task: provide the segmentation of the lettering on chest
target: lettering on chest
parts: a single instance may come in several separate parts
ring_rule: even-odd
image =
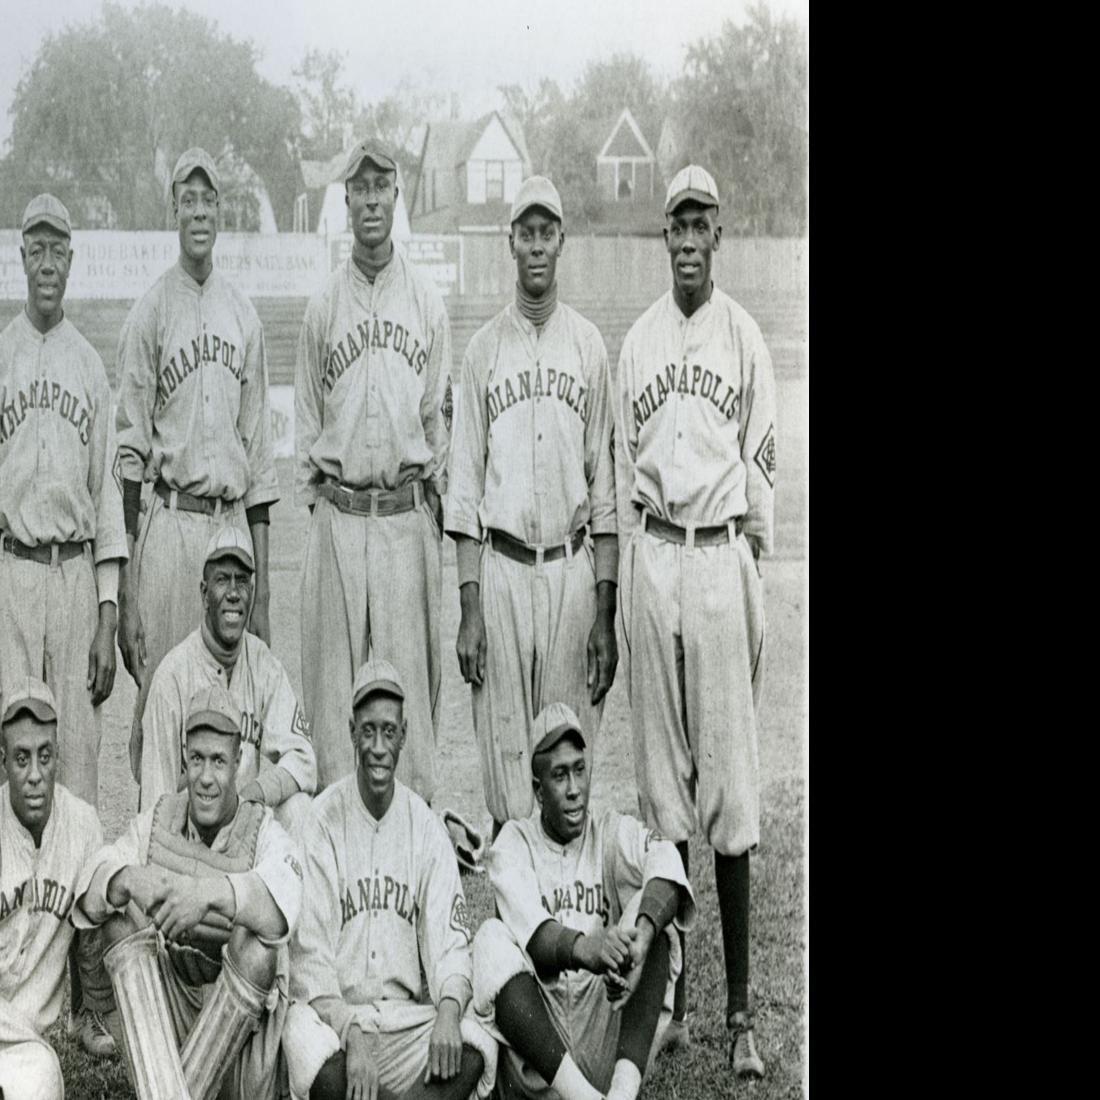
[[[602,883],[590,884],[578,879],[571,884],[566,884],[554,888],[551,898],[541,896],[541,904],[550,915],[556,918],[563,912],[587,916],[599,916],[604,927],[608,925],[610,913],[610,903],[604,892]]]
[[[486,395],[486,409],[490,426],[504,413],[533,398],[546,398],[556,400],[564,404],[575,413],[582,423],[587,422],[587,403],[588,389],[573,374],[551,368],[536,367],[533,371],[529,369],[517,372],[515,376],[488,388]]]
[[[672,395],[685,395],[712,404],[720,415],[731,421],[738,415],[741,394],[725,381],[721,374],[697,364],[690,366],[672,363],[656,373],[636,394],[632,404],[635,429],[640,429],[665,403]]]
[[[0,891],[0,925],[22,908],[32,913],[47,913],[56,918],[59,923],[65,920],[68,916],[74,900],[70,888],[54,879],[30,877],[7,893]]]
[[[204,332],[201,337],[194,337],[188,345],[177,348],[166,361],[162,361],[158,377],[156,402],[158,408],[163,408],[205,364],[214,364],[223,368],[239,381],[243,379],[244,359],[235,343],[221,336]]]
[[[414,927],[419,910],[414,891],[410,893],[409,885],[385,874],[374,877],[361,878],[354,884],[349,884],[341,901],[341,930],[351,921],[371,912],[391,911]]]
[[[0,445],[6,444],[26,421],[29,412],[36,409],[54,414],[69,425],[82,445],[87,447],[94,424],[94,420],[83,399],[59,383],[48,378],[32,380],[27,387],[10,393],[5,389],[0,396]]]
[[[376,316],[364,319],[333,343],[325,345],[322,363],[324,389],[328,394],[345,372],[369,350],[389,350],[405,359],[410,369],[418,376],[422,374],[428,360],[428,348],[422,338],[400,323]]]

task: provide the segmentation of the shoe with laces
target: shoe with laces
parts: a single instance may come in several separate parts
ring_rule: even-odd
[[[746,1012],[738,1012],[731,1015],[728,1021],[728,1027],[731,1032],[730,1064],[737,1078],[763,1078],[765,1074],[765,1067],[755,1048],[753,1032],[753,1016]]]
[[[676,1053],[690,1049],[691,1044],[688,1019],[686,1018],[680,1020],[672,1019],[661,1037],[659,1053]]]
[[[99,1013],[84,1008],[73,1019],[69,1028],[70,1035],[78,1037],[81,1045],[87,1053],[95,1057],[107,1057],[116,1053],[116,1044]]]

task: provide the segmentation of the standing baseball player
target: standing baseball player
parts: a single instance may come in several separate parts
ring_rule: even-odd
[[[61,1100],[65,1091],[57,1055],[44,1036],[60,1014],[67,957],[76,932],[70,918],[77,878],[103,841],[100,823],[94,808],[58,783],[58,712],[52,692],[43,681],[23,676],[6,682],[0,730],[0,759],[7,782],[0,789],[0,1090],[5,1100]]]
[[[345,1096],[374,1097],[380,1086],[386,1096],[466,1100],[476,1086],[479,1096],[488,1096],[495,1076],[496,1045],[471,1017],[464,1018],[471,995],[471,962],[465,900],[455,856],[445,826],[420,797],[395,778],[406,739],[405,688],[394,665],[376,658],[361,667],[354,681],[349,726],[357,763],[356,770],[325,790],[314,803],[305,841],[305,887],[302,917],[292,943],[292,991],[295,999],[284,1038],[292,1091],[315,1100],[344,1100]]]
[[[606,347],[596,327],[558,299],[556,268],[565,244],[561,198],[550,180],[536,175],[523,182],[512,205],[509,243],[517,274],[515,300],[473,336],[463,361],[450,460],[445,530],[455,538],[462,614],[456,649],[464,679],[472,685],[473,718],[480,749],[486,800],[497,833],[505,820],[529,816],[533,805],[530,778],[533,718],[547,702],[563,700],[581,716],[593,743],[618,660],[614,628],[615,588],[618,567],[611,408]],[[594,551],[586,541],[586,528],[593,534]]]
[[[450,412],[444,418],[451,373],[451,334],[442,298],[432,282],[393,247],[391,231],[398,192],[395,161],[366,140],[352,149],[343,174],[354,242],[351,255],[307,308],[299,343],[296,376],[296,493],[312,514],[303,568],[301,615],[304,701],[313,732],[321,788],[346,775],[354,766],[353,751],[344,733],[355,672],[372,652],[385,652],[401,672],[409,692],[409,743],[402,759],[401,778],[429,803],[436,787],[435,756],[440,680],[441,526]]]
[[[219,178],[212,159],[203,149],[193,147],[180,156],[172,176],[173,209],[179,226],[180,258],[133,307],[123,328],[119,346],[118,464],[123,486],[123,510],[132,563],[124,572],[121,592],[119,641],[125,665],[139,687],[131,737],[131,766],[136,780],[141,774],[141,721],[153,673],[165,654],[199,625],[200,613],[193,597],[201,578],[204,552],[212,534],[226,524],[249,527],[255,550],[254,600],[249,628],[269,644],[268,510],[279,497],[271,441],[267,367],[261,323],[252,305],[212,264],[217,230]],[[138,531],[142,481],[153,482],[152,500]]]
[[[240,799],[270,806],[279,822],[296,839],[316,785],[316,761],[304,718],[286,671],[262,639],[245,631],[254,590],[253,547],[246,531],[230,525],[213,534],[206,551],[200,590],[204,613],[201,625],[168,653],[155,671],[143,718],[143,751],[140,804],[145,809],[155,804],[162,794],[175,792],[186,777],[185,734],[188,701],[202,688],[217,685],[226,688],[243,715],[241,759],[236,775]]]
[[[216,685],[200,691],[190,702],[187,719],[187,788],[162,797],[153,809],[140,813],[115,843],[99,850],[77,884],[74,922],[78,928],[102,926],[109,947],[103,957],[113,991],[107,1019],[122,1047],[138,1100],[233,1098],[237,1100],[275,1100],[280,1039],[288,1005],[288,944],[302,901],[302,877],[295,846],[266,806],[238,799],[236,779],[241,743],[241,714],[224,688]]]
[[[688,868],[687,839],[700,828],[713,849],[726,965],[732,1067],[738,1076],[763,1076],[764,1066],[755,1051],[749,1001],[749,852],[759,841],[759,784],[756,710],[762,691],[764,607],[757,557],[772,548],[775,463],[775,393],[771,360],[757,324],[739,305],[712,284],[711,266],[722,236],[717,185],[707,170],[692,164],[673,177],[666,196],[664,238],[671,260],[673,287],[629,329],[618,369],[615,435],[620,532],[631,539],[624,549],[620,585],[637,780],[644,820],[676,843]],[[683,1021],[687,989],[682,983],[677,996],[677,1019]]]
[[[516,1098],[546,1096],[548,1085],[564,1100],[635,1100],[660,1027],[670,1022],[681,947],[674,927],[689,928],[695,919],[695,902],[676,848],[631,817],[610,810],[595,816],[588,812],[590,775],[580,723],[566,704],[552,703],[534,722],[533,791],[539,808],[527,818],[506,823],[490,852],[488,862],[499,918],[486,921],[477,932],[474,948],[474,999],[478,1016],[502,1042],[498,1073],[504,1095]]]
[[[74,795],[95,806],[98,798],[98,758],[102,729],[102,705],[113,689],[119,569],[128,554],[122,519],[122,498],[112,471],[114,450],[110,385],[100,357],[65,316],[62,303],[72,258],[70,217],[66,208],[51,194],[34,197],[23,214],[21,251],[28,289],[27,305],[0,334],[0,687],[8,691],[21,677],[32,676],[48,682],[58,703],[59,779]]]

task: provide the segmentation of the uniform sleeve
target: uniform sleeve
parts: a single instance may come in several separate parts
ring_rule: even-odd
[[[529,849],[518,827],[513,822],[507,822],[488,852],[487,862],[495,900],[500,917],[521,945],[525,948],[538,928],[553,917],[542,904],[542,896]]]
[[[617,533],[615,485],[615,461],[613,449],[613,397],[610,390],[610,375],[606,348],[602,337],[594,332],[590,352],[596,362],[590,375],[585,433],[585,472],[589,493],[591,531],[593,535]]]
[[[285,670],[273,662],[265,677],[268,686],[264,717],[263,756],[272,763],[285,769],[297,783],[299,790],[311,795],[316,791],[317,777],[316,758],[303,713]]]
[[[89,465],[89,492],[96,509],[96,523],[93,558],[96,564],[114,559],[128,559],[129,555],[123,519],[121,485],[121,471],[118,455],[114,419],[114,410],[109,386],[101,359],[95,354],[95,367],[100,380],[96,388],[96,406]]]
[[[681,887],[680,906],[674,922],[677,928],[687,931],[694,927],[696,911],[694,896],[683,867],[683,863],[676,846],[628,814],[621,814],[617,826],[615,884],[621,908],[625,909],[631,898],[652,879],[664,879]]]
[[[151,833],[153,811],[149,810],[140,814],[132,820],[126,831],[111,844],[99,848],[86,865],[79,878],[74,892],[76,899],[72,912],[72,922],[77,929],[89,929],[104,923],[112,913],[119,911],[107,901],[107,888],[114,875],[124,867],[143,864]]]
[[[472,974],[471,935],[457,861],[449,839],[439,818],[430,811],[429,827],[422,839],[427,853],[419,876],[418,889],[417,935],[432,1002],[437,1006],[444,997],[452,997],[463,1014],[472,995]]]
[[[625,543],[638,525],[639,517],[631,498],[634,486],[635,466],[638,443],[637,427],[633,415],[633,329],[624,342],[619,361],[617,373],[612,385],[614,395],[613,408],[614,415],[613,446],[615,457],[615,489],[617,501],[620,545]]]
[[[742,458],[747,472],[746,489],[748,508],[744,523],[744,534],[757,542],[762,552],[771,553],[774,542],[774,488],[776,469],[775,416],[776,408],[774,373],[771,358],[762,336],[754,327],[753,334],[745,338],[743,348],[740,441]]]
[[[259,892],[264,889],[279,910],[287,924],[287,933],[277,939],[259,937],[263,943],[273,946],[288,942],[299,919],[303,892],[303,872],[296,845],[278,822],[274,820],[271,810],[267,809],[257,839],[255,865],[252,871],[227,874],[237,903],[235,922],[254,928],[258,921],[254,915],[260,907],[267,905],[269,899]]]
[[[484,493],[486,458],[488,446],[488,429],[485,412],[485,404],[478,366],[482,361],[481,349],[483,341],[475,336],[464,355],[459,384],[454,393],[454,418],[449,467],[449,486],[445,504],[445,530],[452,535],[463,535],[481,541],[482,533],[478,512]]]
[[[312,1003],[319,1015],[338,1035],[343,1046],[347,1029],[353,1018],[353,1010],[344,1002],[337,964],[338,940],[340,924],[338,916],[342,911],[337,860],[331,837],[314,814],[310,812],[303,830],[303,897],[300,915],[290,945],[290,991],[292,999]]]
[[[445,407],[452,382],[453,358],[449,318],[441,297],[437,292],[428,300],[433,302],[435,315],[432,327],[432,340],[427,359],[425,388],[421,399],[420,414],[427,443],[432,453],[432,464],[429,476],[441,496],[446,494],[448,486],[447,461],[451,430],[445,414]]]
[[[245,351],[241,399],[237,423],[239,434],[246,453],[250,475],[249,487],[242,501],[246,509],[256,505],[275,503],[278,499],[278,481],[275,469],[273,453],[268,371],[263,330],[259,318],[254,315],[249,338]]]
[[[299,504],[313,505],[317,499],[315,475],[317,471],[310,457],[310,451],[320,435],[323,423],[324,397],[322,385],[324,341],[321,320],[321,307],[318,300],[314,298],[307,308],[298,342],[295,377],[295,496]]]
[[[163,794],[176,793],[183,768],[182,753],[184,709],[188,701],[183,700],[175,677],[170,674],[171,665],[163,661],[154,672],[142,718],[141,806],[150,808]]]
[[[152,453],[153,417],[156,397],[158,360],[156,299],[151,296],[139,300],[131,310],[120,335],[118,355],[119,375],[119,396],[116,418],[118,461],[117,469],[122,479],[139,482],[145,480],[146,464]]]

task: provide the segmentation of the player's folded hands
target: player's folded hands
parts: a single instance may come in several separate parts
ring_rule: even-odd
[[[206,883],[178,876],[171,885],[153,914],[154,922],[167,940],[179,940],[201,923],[211,907],[212,900]]]
[[[433,1079],[447,1080],[456,1075],[460,1068],[462,1048],[458,1003],[446,997],[440,1004],[430,1041],[428,1064],[423,1082],[427,1084]]]
[[[598,974],[603,974],[609,971],[624,972],[624,964],[629,967],[630,951],[630,942],[629,933],[614,925],[580,937],[576,950],[580,963],[587,969]]]

